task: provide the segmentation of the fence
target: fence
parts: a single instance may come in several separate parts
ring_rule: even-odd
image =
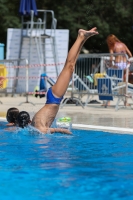
[[[28,60],[26,59],[12,59],[8,60],[0,60],[0,74],[1,86],[0,93],[4,93],[5,95],[10,94],[13,96],[18,93],[20,94],[24,93],[26,96],[26,100],[28,103],[28,93],[29,87],[28,89],[29,83],[28,84],[29,76],[29,69]],[[25,80],[23,85],[22,89],[18,90],[18,81],[22,81],[20,80]],[[23,69],[21,76],[18,76],[20,70]],[[1,100],[0,103],[2,103]]]
[[[132,71],[133,65],[132,66],[133,63],[130,59],[130,63],[127,59],[127,55],[123,54],[124,53],[118,54],[111,54],[107,53],[109,54],[84,54],[79,55],[79,57],[76,63],[74,75],[75,73],[78,77],[76,81],[73,80],[71,95],[71,97],[67,99],[63,103],[61,107],[62,107],[66,104],[69,99],[73,99],[74,100],[78,99],[77,104],[80,102],[81,107],[87,106],[90,100],[91,96],[98,95],[100,100],[106,101],[106,105],[107,105],[107,101],[113,100],[113,97],[117,97],[116,109],[118,109],[119,104],[121,100],[125,102],[127,101],[128,92],[129,92],[128,88],[129,88],[128,84],[129,72]],[[119,55],[119,57],[124,62],[121,62],[121,66],[118,67],[119,64],[114,62],[116,61]],[[82,98],[82,97],[87,94],[87,97],[83,105]],[[111,57],[112,61],[110,59]]]
[[[132,93],[133,84],[130,82],[129,84],[129,73],[132,77],[132,74],[128,72],[132,71],[132,66],[133,60],[126,61],[125,66],[126,64],[126,70],[113,68],[115,65],[114,60],[119,56],[125,56],[127,55],[119,54],[81,54],[76,62],[75,71],[73,75],[71,83],[69,87],[71,87],[71,94],[70,98],[65,99],[65,100],[61,105],[62,108],[66,104],[69,99],[72,99],[76,101],[76,104],[80,104],[84,108],[89,103],[91,96],[98,95],[100,100],[104,100],[108,101],[113,100],[113,96],[117,96],[118,100],[116,106],[117,110],[121,100],[126,101],[129,96],[129,92],[131,97],[133,92]],[[46,80],[47,84],[52,84],[56,81],[57,77],[41,76],[45,64],[35,64],[29,65],[27,59],[18,59],[14,60],[0,60],[0,78],[5,78],[3,85],[3,89],[0,89],[0,92],[6,94],[11,93],[12,95],[16,94],[26,94],[26,103],[28,103],[28,94],[35,94],[34,89],[37,84],[39,87],[40,78]],[[34,69],[34,68],[38,68],[39,76],[35,75],[36,76],[30,75],[30,71]],[[84,103],[82,101],[82,96],[87,95],[86,99]],[[38,90],[38,94],[46,93],[46,91],[42,92]],[[29,87],[34,80],[33,88]],[[47,64],[47,66],[55,66],[55,64]],[[112,57],[113,62],[110,62],[110,57]],[[64,63],[58,63],[58,65],[64,65]],[[47,85],[47,88],[51,86]]]
[[[45,94],[46,92],[47,91],[43,92],[43,91],[34,92],[34,88],[37,86],[39,86],[40,80],[46,78],[47,80],[47,88],[50,87],[50,84],[54,84],[55,80],[56,82],[57,77],[42,77],[41,75],[44,69],[44,66],[50,67],[53,66],[54,68],[55,64],[33,64],[29,65],[27,59],[11,59],[9,60],[0,60],[0,93],[2,93],[6,95],[10,94],[13,96],[16,94],[25,95],[26,97],[26,102],[23,102],[19,104],[21,105],[23,103],[30,103],[34,105],[34,103],[28,101],[28,97],[29,95],[38,94]],[[58,66],[64,65],[64,63],[57,63]],[[37,74],[35,70],[36,70],[37,68],[38,74]],[[1,100],[0,103],[2,103]]]

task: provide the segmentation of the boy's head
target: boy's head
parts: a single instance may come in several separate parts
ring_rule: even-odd
[[[15,125],[17,121],[17,117],[19,113],[19,110],[17,108],[13,107],[11,108],[9,108],[6,115],[6,118],[9,123],[14,123]]]
[[[30,117],[29,113],[25,111],[22,111],[18,114],[17,119],[17,123],[19,127],[23,128],[27,126],[31,121],[30,122]]]

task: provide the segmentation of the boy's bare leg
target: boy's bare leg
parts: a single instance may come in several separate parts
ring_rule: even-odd
[[[86,40],[90,37],[94,35],[96,35],[99,33],[96,30],[96,28],[94,28],[88,31],[81,29],[78,31],[78,35],[76,40],[72,47],[71,48],[68,54],[65,65],[57,80],[57,81],[53,87],[52,86],[52,91],[55,96],[58,97],[62,97],[65,93],[67,89],[71,78],[74,70],[75,64],[81,49]]]

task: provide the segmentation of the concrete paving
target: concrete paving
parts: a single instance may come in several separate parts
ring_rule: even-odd
[[[128,128],[133,129],[133,112],[132,107],[128,106],[124,108],[122,103],[121,102],[121,107],[117,112],[115,109],[116,102],[116,98],[111,102],[111,106],[110,106],[106,108],[102,106],[102,101],[99,101],[97,96],[94,96],[92,100],[96,100],[100,102],[99,104],[88,104],[84,109],[80,106],[76,106],[75,104],[66,104],[62,109],[61,107],[57,115],[57,118],[66,116],[70,116],[72,119],[72,123],[77,124],[93,125],[98,126],[104,126],[115,127]],[[6,97],[1,95],[0,100],[3,104],[0,104],[0,117],[5,117],[6,115],[6,111],[11,107],[17,107],[20,111],[24,110],[30,113],[31,119],[35,113],[45,104],[46,99],[44,98],[36,98],[33,96],[28,96],[28,104],[25,96],[21,96],[17,95],[13,97],[9,96]],[[130,99],[128,99],[128,103],[130,103],[133,101]],[[83,101],[85,100],[86,96],[83,96]]]

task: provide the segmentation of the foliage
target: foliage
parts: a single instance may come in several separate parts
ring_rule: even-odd
[[[18,11],[19,4],[18,0],[11,0],[13,1],[5,0],[1,0],[0,5],[0,11],[1,9],[0,16],[0,43],[6,44],[5,45],[6,48],[7,36],[7,29],[10,28],[15,28],[20,27],[20,21]],[[6,53],[6,49],[5,47],[5,51]]]
[[[50,0],[40,1],[41,0],[36,0],[37,8],[39,9],[54,10],[55,16],[58,22],[56,27],[59,29],[70,29],[70,41],[69,48],[71,47],[76,38],[78,29],[81,28],[85,29],[89,29],[95,26],[98,27],[99,35],[87,41],[86,45],[84,46],[92,52],[108,52],[107,44],[106,43],[106,39],[109,34],[114,34],[122,41],[128,46],[133,54],[133,45],[132,47],[133,39],[133,28],[132,30],[133,22],[133,16],[132,12],[133,4],[133,0],[107,0],[109,1],[103,0],[72,0],[74,1],[66,0],[67,1],[62,0],[58,0],[54,1]],[[17,28],[21,26],[20,20],[19,9],[20,0],[11,0],[13,1],[5,0],[1,0],[0,9],[1,10],[0,15],[1,22],[0,25],[0,36],[1,40],[0,42],[6,45],[7,29],[10,28]]]
[[[44,4],[43,2],[39,5],[48,9],[53,9],[56,17],[58,21],[58,28],[65,28],[70,30],[70,48],[73,43],[77,34],[77,29],[82,28],[89,29],[95,26],[98,27],[99,35],[90,40],[85,44],[86,48],[94,52],[108,52],[107,44],[106,43],[106,39],[109,34],[114,34],[127,45],[133,53],[133,46],[132,48],[133,39],[132,34],[133,36],[133,28],[132,30],[133,22],[133,16],[132,12],[133,2],[132,0],[107,0],[109,1],[103,0],[76,0],[71,1],[69,0],[64,1],[60,0],[57,0],[51,3],[51,0],[46,0]],[[39,4],[40,0],[37,0],[38,5]]]

